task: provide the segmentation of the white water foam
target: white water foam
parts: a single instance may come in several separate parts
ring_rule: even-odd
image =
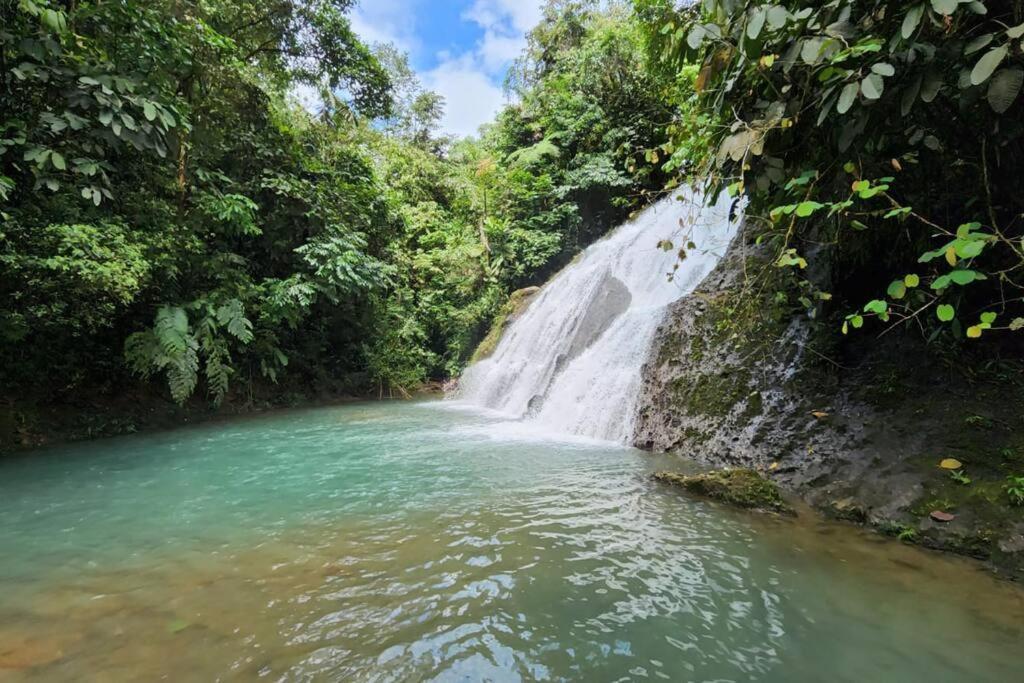
[[[509,327],[491,357],[473,365],[464,372],[455,400],[464,405],[497,411],[536,430],[628,443],[632,436],[642,367],[650,351],[655,333],[669,305],[694,290],[724,254],[738,227],[729,217],[730,200],[725,196],[714,206],[704,206],[700,198],[687,190],[655,203],[587,249],[544,287],[525,312]],[[689,243],[684,260],[679,261],[678,250]],[[672,249],[663,248],[666,240],[672,243]]]

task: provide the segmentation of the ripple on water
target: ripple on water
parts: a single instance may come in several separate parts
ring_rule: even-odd
[[[685,498],[649,484],[650,456],[606,445],[496,438],[485,431],[490,417],[411,406],[372,405],[323,410],[100,443],[0,464],[0,582],[0,676],[17,680],[151,680],[165,676],[205,680],[261,677],[271,680],[786,680],[1014,680],[1022,633],[1020,590],[994,583],[972,567],[813,522],[751,517]]]

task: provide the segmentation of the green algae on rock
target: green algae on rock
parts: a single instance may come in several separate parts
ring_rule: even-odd
[[[517,290],[511,293],[509,298],[496,317],[488,333],[480,343],[471,358],[470,363],[475,363],[491,356],[496,349],[506,328],[524,312],[536,294],[541,290],[535,286]]]
[[[746,509],[764,510],[789,514],[795,514],[794,510],[783,499],[777,487],[754,470],[748,469],[725,469],[693,475],[686,475],[668,472],[658,472],[653,476],[659,481],[682,487],[686,491]]]

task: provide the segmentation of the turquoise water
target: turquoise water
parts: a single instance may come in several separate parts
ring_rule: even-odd
[[[1020,587],[998,583],[972,564],[920,551],[801,515],[797,520],[743,514],[680,495],[649,480],[651,471],[684,463],[605,444],[523,435],[517,426],[434,403],[363,404],[288,413],[49,450],[0,463],[0,681],[234,680],[513,681],[525,680],[1019,681],[1024,601]]]

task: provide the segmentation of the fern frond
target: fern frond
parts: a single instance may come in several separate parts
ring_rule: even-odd
[[[552,142],[552,138],[548,137],[531,146],[518,150],[507,157],[507,161],[513,165],[522,166],[529,166],[542,160],[546,157],[550,157],[557,158],[561,153],[560,148]]]
[[[156,368],[155,359],[162,353],[155,335],[151,329],[143,332],[134,333],[126,339],[124,353],[126,361],[131,371],[147,380]]]
[[[228,390],[230,378],[235,371],[228,364],[231,358],[223,347],[216,346],[208,350],[205,366],[205,373],[209,392],[215,404],[220,405]]]
[[[157,340],[160,346],[167,355],[173,357],[183,354],[188,349],[189,331],[189,323],[187,315],[184,309],[180,307],[163,306],[158,311],[155,322],[154,331]]]
[[[179,355],[170,359],[167,369],[167,375],[172,397],[178,404],[183,404],[195,390],[198,380],[199,361],[197,352],[198,344],[194,338],[188,336],[185,351]]]
[[[253,340],[252,323],[245,317],[243,305],[238,299],[232,299],[225,304],[219,307],[216,313],[218,322],[226,328],[229,333],[244,344],[249,344]]]

